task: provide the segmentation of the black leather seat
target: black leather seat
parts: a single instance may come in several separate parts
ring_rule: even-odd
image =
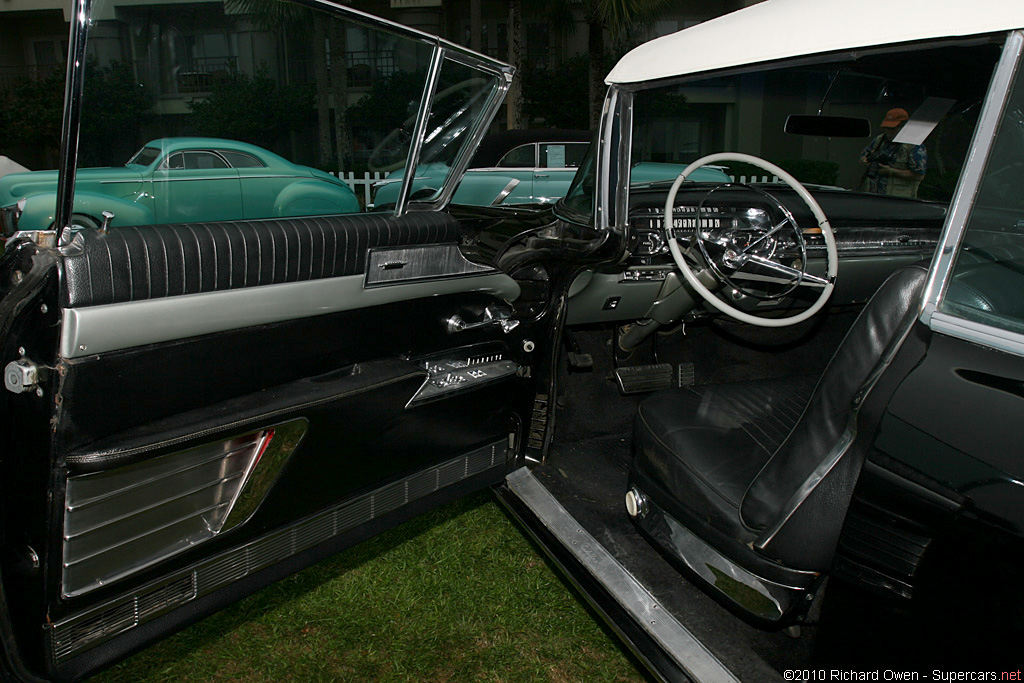
[[[897,271],[881,286],[850,329],[821,378],[797,378],[706,386],[654,394],[640,404],[634,427],[634,455],[626,504],[641,531],[681,566],[700,577],[748,615],[764,621],[783,622],[797,617],[806,607],[823,573],[828,570],[862,461],[851,446],[857,431],[856,417],[864,397],[899,348],[917,316],[928,270],[917,264]]]

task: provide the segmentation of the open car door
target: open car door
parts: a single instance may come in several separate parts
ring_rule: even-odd
[[[501,481],[533,400],[522,335],[516,319],[517,282],[483,259],[465,257],[460,222],[441,210],[507,90],[512,69],[415,31],[346,10],[273,1],[266,3],[204,3],[186,6],[79,3],[68,60],[93,73],[70,69],[59,188],[4,211],[8,227],[32,201],[50,201],[54,225],[19,223],[0,263],[0,341],[6,388],[0,399],[5,439],[2,462],[2,633],[7,673],[23,679],[78,679],[286,574],[452,497]],[[188,129],[258,143],[298,163],[398,164],[412,169],[428,144],[452,166],[447,185],[414,212],[408,212],[409,186],[388,213],[314,216],[323,181],[308,177],[267,219],[151,224],[132,218],[131,199],[75,186],[77,167],[116,164],[146,143],[158,127],[165,139]],[[136,120],[109,140],[88,123],[100,105],[124,84],[149,98],[145,127]],[[193,50],[164,50],[214,24],[229,40],[196,42]],[[235,130],[215,125],[245,90],[265,95],[245,102]],[[198,175],[175,189],[181,203],[209,195]],[[133,62],[110,60],[112,54],[133,54]]]

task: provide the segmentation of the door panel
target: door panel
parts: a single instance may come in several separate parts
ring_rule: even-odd
[[[25,406],[10,413],[32,421],[23,428],[50,436],[35,440],[36,468],[5,467],[4,475],[18,479],[17,511],[5,529],[39,557],[39,569],[17,572],[10,556],[5,567],[5,590],[19,594],[12,607],[21,646],[33,665],[58,677],[89,669],[139,642],[222,604],[217,596],[256,586],[452,495],[500,481],[533,394],[532,381],[517,370],[527,363],[518,330],[508,334],[498,324],[454,329],[449,320],[482,321],[494,310],[510,310],[520,288],[492,266],[467,262],[456,246],[461,226],[445,214],[415,214],[404,217],[357,216],[132,228],[102,234],[83,231],[62,254],[63,279],[42,291],[34,309],[62,312],[63,325],[50,325],[48,347],[15,331],[4,346],[26,344],[26,356],[41,360],[55,354],[44,396],[10,395],[9,402]]]

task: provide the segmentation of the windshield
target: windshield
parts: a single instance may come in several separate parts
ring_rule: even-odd
[[[686,164],[712,152],[737,151],[772,161],[807,185],[948,202],[960,173],[990,75],[1001,50],[994,44],[871,53],[856,59],[731,75],[641,91],[635,96],[631,183],[673,180]],[[777,182],[754,166],[733,162],[721,169],[735,182]]]
[[[125,165],[131,165],[148,166],[154,162],[160,155],[160,149],[158,148],[146,146],[139,150]]]

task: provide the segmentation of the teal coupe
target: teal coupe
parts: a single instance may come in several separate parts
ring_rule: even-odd
[[[78,170],[72,222],[79,227],[99,227],[105,212],[113,213],[112,227],[175,223],[352,213],[362,210],[354,193],[344,182],[320,170],[295,164],[278,155],[254,145],[227,139],[183,137],[158,139],[144,145],[124,166]],[[8,238],[15,228],[10,216],[16,211],[23,225],[51,225],[56,204],[57,170],[9,174],[0,178],[0,215],[4,215],[3,235]]]

